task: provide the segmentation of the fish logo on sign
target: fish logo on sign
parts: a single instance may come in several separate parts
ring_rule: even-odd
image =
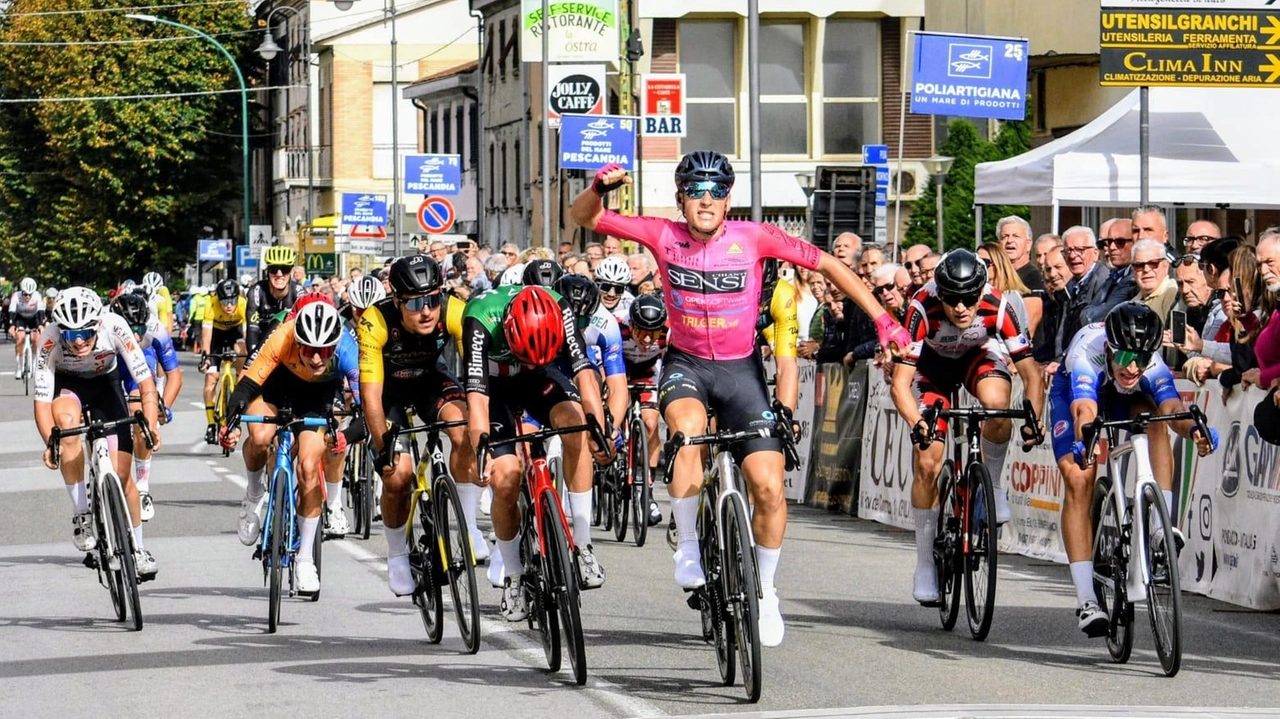
[[[953,43],[948,46],[948,76],[954,77],[991,79],[992,74],[992,65],[991,61],[993,50],[991,46]]]

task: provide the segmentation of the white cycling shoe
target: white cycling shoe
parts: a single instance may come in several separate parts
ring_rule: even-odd
[[[782,643],[785,632],[785,625],[780,610],[780,601],[775,588],[765,588],[762,593],[763,595],[759,602],[759,630],[761,644],[766,647],[776,647]]]
[[[706,577],[703,569],[698,551],[698,547],[695,543],[687,545],[683,544],[678,546],[673,556],[675,565],[674,574],[675,581],[682,589],[689,590],[698,589],[706,584]]]
[[[388,585],[393,594],[399,597],[412,595],[416,589],[416,583],[413,578],[408,554],[394,557],[389,557],[387,562],[388,570]]]

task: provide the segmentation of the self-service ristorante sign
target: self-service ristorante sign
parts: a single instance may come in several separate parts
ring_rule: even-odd
[[[572,2],[550,2],[547,20],[550,62],[616,62],[619,55],[619,38],[617,8],[617,0],[581,0]],[[542,0],[522,0],[522,19],[521,58],[522,62],[540,62],[542,45]]]

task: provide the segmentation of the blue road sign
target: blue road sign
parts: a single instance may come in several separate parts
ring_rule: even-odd
[[[883,165],[887,166],[889,162],[889,150],[887,145],[862,145],[863,159],[863,164],[868,165],[879,166]]]
[[[460,154],[415,154],[404,156],[404,192],[408,194],[459,195],[461,184]]]
[[[246,245],[236,245],[236,265],[238,269],[254,269],[258,267],[259,263],[258,255],[253,247]]]
[[[911,108],[911,113],[1016,120],[1025,120],[1029,47],[1026,39],[928,33],[916,33]]]
[[[384,226],[388,224],[387,200],[385,195],[365,193],[342,193],[342,224]]]
[[[219,262],[229,261],[232,257],[231,240],[209,239],[203,239],[198,241],[198,261]]]
[[[635,117],[607,115],[599,116],[570,114],[562,116],[560,129],[561,137],[560,165],[562,169],[595,170],[614,162],[629,171],[635,170],[635,155],[638,121]]]

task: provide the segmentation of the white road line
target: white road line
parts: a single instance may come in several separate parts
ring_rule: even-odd
[[[508,623],[481,617],[481,637],[504,646],[511,654],[527,665],[543,669],[545,660],[542,646]],[[606,680],[589,675],[585,690],[593,693],[593,699],[624,716],[635,717],[649,717],[666,716],[664,712],[656,705],[645,700],[627,695],[621,687]],[[345,540],[338,540],[334,544],[359,562],[375,570],[385,580],[386,564],[382,558],[359,545]],[[486,581],[480,575],[479,580]]]

